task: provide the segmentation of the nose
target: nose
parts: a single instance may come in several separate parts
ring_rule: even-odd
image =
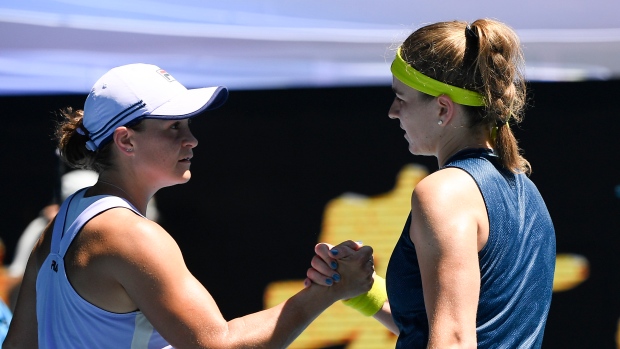
[[[388,113],[388,117],[392,119],[396,119],[400,116],[398,116],[399,112],[398,104],[396,98],[395,98],[392,103],[389,109]]]
[[[191,148],[195,148],[198,144],[198,140],[197,139],[189,129],[188,128],[186,137],[184,141],[184,146],[187,146]]]

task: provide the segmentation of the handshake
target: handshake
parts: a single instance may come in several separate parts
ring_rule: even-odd
[[[310,287],[317,285],[328,287],[333,287],[335,296],[343,300],[345,305],[352,307],[367,316],[372,316],[380,310],[387,299],[387,296],[384,279],[375,274],[372,247],[364,245],[360,242],[348,240],[335,246],[325,243],[320,243],[315,246],[315,255],[312,259],[311,266],[307,271],[307,277],[304,281],[304,287]]]

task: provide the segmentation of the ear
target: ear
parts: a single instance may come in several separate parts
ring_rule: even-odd
[[[132,154],[134,148],[133,139],[133,135],[134,131],[133,130],[123,126],[117,128],[114,132],[113,137],[113,141],[114,143],[121,153],[129,155]]]
[[[449,96],[445,95],[441,95],[436,98],[439,109],[438,117],[442,124],[446,125],[451,122],[455,114],[456,106]]]

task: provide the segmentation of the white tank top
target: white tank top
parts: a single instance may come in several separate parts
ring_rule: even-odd
[[[96,215],[113,207],[125,207],[140,215],[139,211],[128,202],[118,197],[110,196],[97,196],[84,198],[85,188],[66,199],[57,215],[52,235],[52,241],[50,253],[40,268],[36,283],[38,334],[39,348],[83,349],[114,348],[151,349],[171,348],[140,311],[125,313],[113,313],[102,309],[86,301],[74,290],[67,277],[64,264],[64,256],[73,239],[84,225]]]

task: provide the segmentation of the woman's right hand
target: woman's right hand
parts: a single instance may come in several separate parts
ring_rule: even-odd
[[[308,269],[306,282],[306,287],[313,283],[325,286],[334,286],[334,291],[337,291],[340,299],[346,299],[351,298],[368,291],[371,287],[373,282],[374,266],[372,255],[374,250],[369,246],[362,246],[352,240],[342,242],[335,247],[325,243],[320,243],[315,246],[315,255],[312,260],[311,265],[313,267]]]

